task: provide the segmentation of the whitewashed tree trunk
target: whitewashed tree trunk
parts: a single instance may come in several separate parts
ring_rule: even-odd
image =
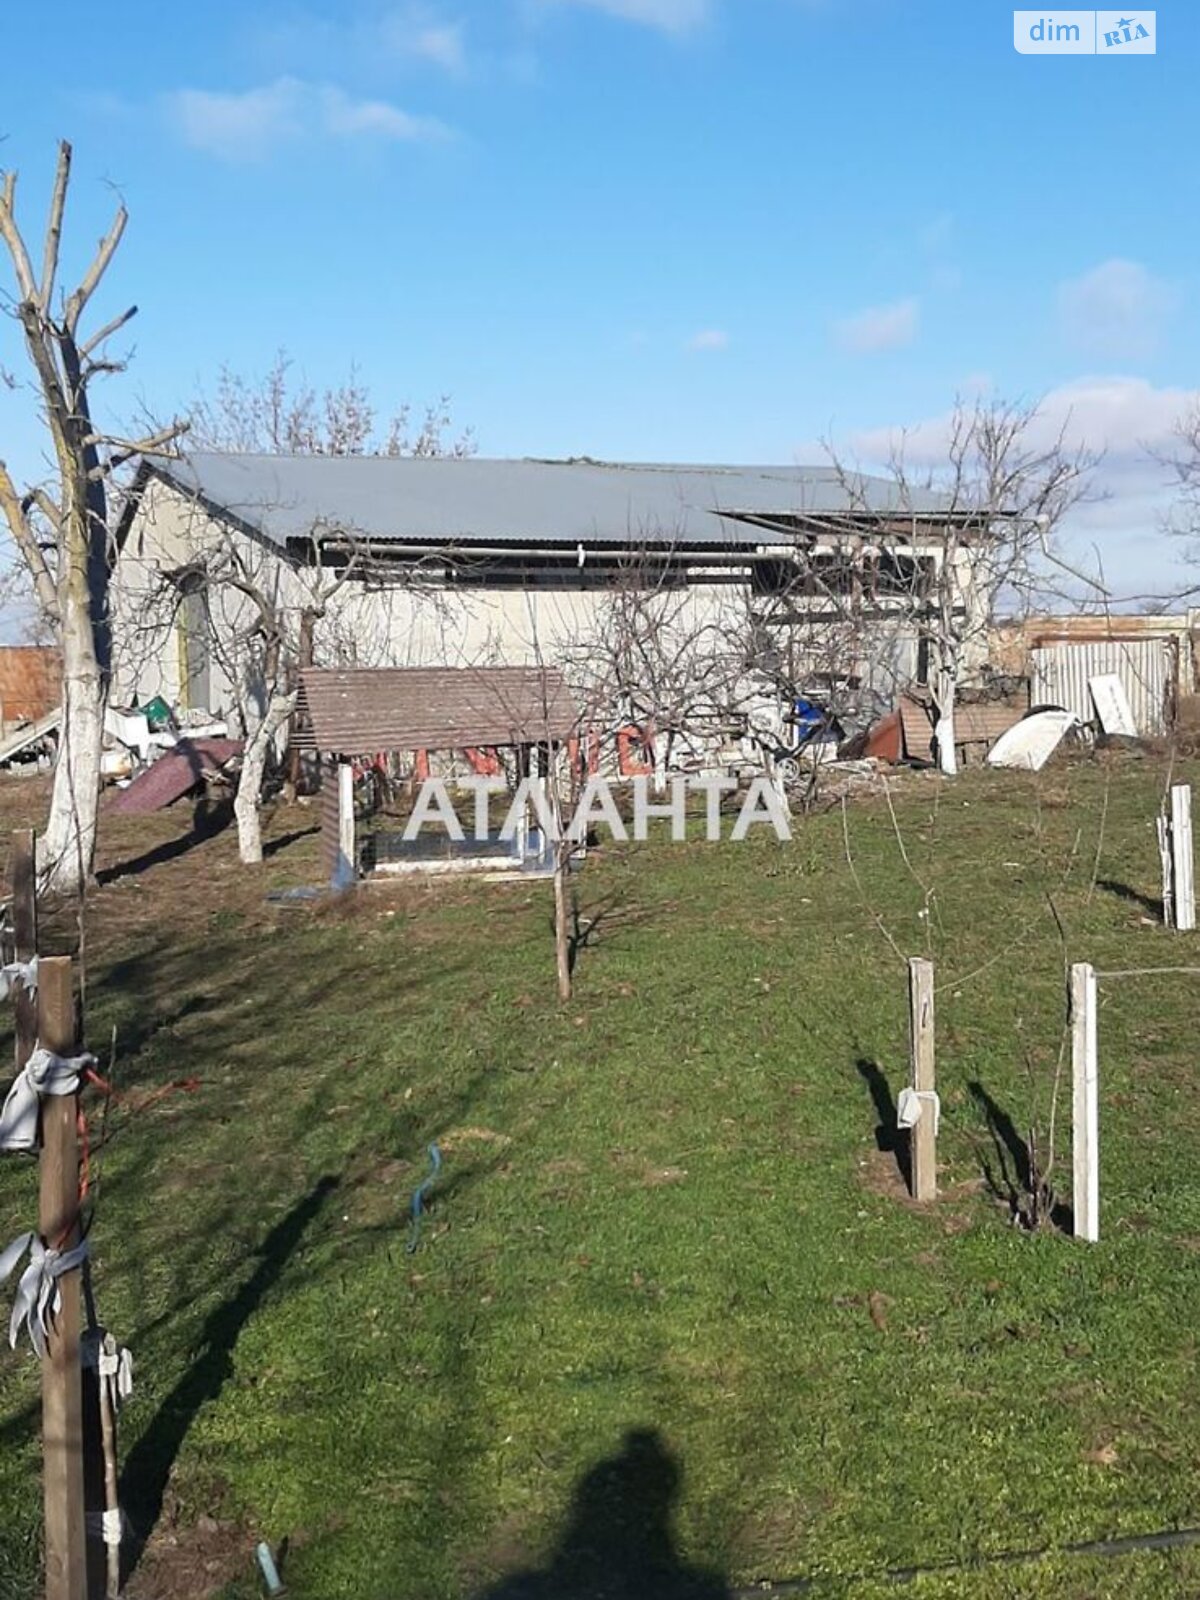
[[[0,459],[0,513],[30,573],[43,618],[58,636],[62,657],[60,739],[50,811],[38,854],[41,887],[59,893],[82,893],[92,871],[96,841],[105,709],[112,663],[110,600],[111,558],[107,486],[115,469],[141,455],[163,453],[186,425],[178,423],[139,439],[120,438],[97,428],[92,419],[88,385],[96,373],[122,371],[125,364],[106,355],[105,343],[137,313],[132,306],[85,338],[79,320],[104,277],[123,236],[127,218],[121,205],[75,289],[69,293],[58,283],[59,255],[72,160],[70,144],[61,143],[43,241],[40,278],[15,213],[16,173],[0,174],[0,237],[11,266],[17,293],[4,289],[5,308],[22,330],[55,460],[56,485],[48,480],[20,492]]]
[[[295,709],[297,694],[275,692],[270,697],[266,711],[246,744],[234,805],[237,828],[240,860],[247,865],[259,864],[263,860],[259,803],[268,756],[277,735]]]
[[[938,768],[944,775],[955,776],[958,771],[955,730],[956,674],[952,669],[943,669],[938,675],[935,703],[936,715],[934,737]]]
[[[39,844],[41,887],[49,893],[79,894],[91,875],[96,843],[105,696],[86,595],[68,590],[63,611],[62,638],[62,702],[59,742],[47,828]]]
[[[652,759],[652,782],[656,797],[661,797],[666,793],[668,781],[671,734],[651,724],[650,730]]]

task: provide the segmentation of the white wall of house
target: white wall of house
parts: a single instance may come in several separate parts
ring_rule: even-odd
[[[173,487],[151,478],[128,530],[114,574],[115,698],[118,703],[143,702],[155,695],[186,709],[202,690],[208,703],[202,709],[252,723],[261,708],[262,687],[255,674],[261,649],[246,642],[255,621],[255,607],[246,596],[224,586],[210,594],[210,638],[197,625],[197,604],[184,602],[162,574],[183,568],[207,548],[230,547],[258,583],[266,583],[288,619],[290,637],[297,635],[300,613],[335,576],[330,570],[294,569],[275,549],[211,519],[203,509]],[[337,593],[315,631],[315,654],[318,665],[390,666],[531,664],[540,660],[564,666],[576,684],[585,680],[612,624],[612,596],[601,588],[462,588],[431,580],[418,587],[375,588],[353,579]],[[886,697],[889,677],[900,687],[917,671],[916,627],[906,617],[864,633],[858,647],[848,647],[839,625],[806,623],[792,634],[816,673],[830,667],[875,680]],[[719,583],[699,582],[670,599],[671,627],[699,653],[705,648],[745,654],[755,612],[745,568]],[[661,640],[661,655],[670,660],[671,643]],[[932,541],[925,550],[936,555],[940,547]],[[787,627],[775,629],[783,644]]]

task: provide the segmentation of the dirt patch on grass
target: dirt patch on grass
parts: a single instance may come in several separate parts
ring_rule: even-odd
[[[730,1542],[730,1553],[738,1570],[752,1575],[754,1581],[763,1581],[777,1576],[788,1568],[798,1548],[803,1548],[814,1520],[811,1508],[800,1501],[784,1500],[755,1510],[736,1527]]]
[[[544,1556],[532,1536],[529,1514],[524,1511],[514,1511],[505,1516],[495,1527],[484,1542],[466,1556],[458,1565],[465,1593],[480,1590],[494,1583],[539,1568]]]
[[[895,1152],[873,1149],[859,1161],[858,1175],[860,1183],[871,1193],[887,1199],[909,1204],[913,1204]]]
[[[237,1578],[246,1575],[253,1564],[255,1540],[249,1531],[237,1524],[202,1516],[193,1526],[182,1529],[161,1524],[145,1548],[137,1568],[122,1593],[129,1600],[209,1600]]]

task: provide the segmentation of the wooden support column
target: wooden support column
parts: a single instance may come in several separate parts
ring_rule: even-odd
[[[30,829],[14,831],[12,838],[11,876],[14,960],[27,963],[37,954],[36,834]],[[35,1048],[38,1034],[38,1009],[36,997],[20,984],[14,992],[15,1069],[19,1074]]]
[[[1170,792],[1171,802],[1170,833],[1173,887],[1174,925],[1179,931],[1193,931],[1196,926],[1192,821],[1192,792],[1190,784],[1173,785]]]
[[[51,1330],[42,1366],[46,1600],[88,1600],[85,1524],[81,1361],[81,1271],[77,1268],[57,1279],[62,1304]],[[78,1095],[42,1097],[39,1231],[47,1248],[70,1249],[79,1241],[79,1157],[77,1139]],[[42,1047],[62,1057],[77,1054],[71,959],[65,956],[40,960],[38,996],[39,1036]]]
[[[909,960],[910,1050],[913,1089],[921,1096],[931,1096],[936,1090],[933,964],[919,957]],[[932,1201],[937,1195],[936,1101],[922,1097],[920,1114],[910,1134],[912,1194],[917,1201]]]
[[[335,872],[335,888],[350,888],[357,879],[353,768],[350,762],[340,762],[337,770],[338,792],[338,854]]]
[[[1090,964],[1080,963],[1072,965],[1070,981],[1070,1007],[1072,1034],[1073,1102],[1073,1207],[1075,1236],[1095,1243],[1099,1237],[1098,1067],[1097,986],[1095,970]]]

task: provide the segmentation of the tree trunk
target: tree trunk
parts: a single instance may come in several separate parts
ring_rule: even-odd
[[[946,776],[956,776],[958,770],[955,731],[955,710],[956,688],[955,675],[950,671],[943,671],[939,675],[936,699],[936,717],[934,737],[939,770]]]
[[[41,887],[49,893],[80,894],[92,874],[95,854],[104,720],[105,688],[95,649],[94,635],[86,594],[81,594],[77,585],[70,586],[65,597],[62,628],[62,695],[58,750],[47,828],[39,846]]]
[[[556,845],[554,885],[555,937],[556,965],[559,1000],[564,1003],[572,998],[572,979],[570,957],[570,938],[567,881],[571,856],[571,844],[564,839]]]
[[[297,698],[297,693],[281,693],[275,690],[270,697],[266,711],[246,744],[234,805],[237,827],[240,858],[243,864],[252,865],[262,863],[261,825],[258,806],[268,757],[276,735],[293,712]]]

